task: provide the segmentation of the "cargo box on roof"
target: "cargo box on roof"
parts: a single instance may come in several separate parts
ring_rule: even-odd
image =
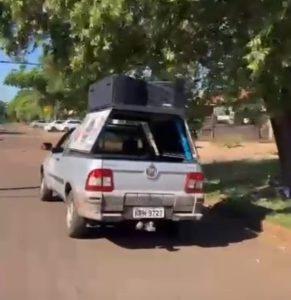
[[[167,113],[184,114],[186,100],[182,81],[178,81],[172,86],[168,83],[149,82],[132,78],[124,75],[113,75],[91,85],[89,91],[88,108],[90,112],[101,110],[106,108],[110,108],[122,110],[147,111],[162,113]]]

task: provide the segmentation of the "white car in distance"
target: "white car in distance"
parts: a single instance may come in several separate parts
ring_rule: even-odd
[[[31,122],[29,126],[33,128],[41,128],[46,127],[44,126],[48,123],[44,120],[36,120],[32,122]]]
[[[66,121],[62,120],[55,120],[49,123],[44,126],[44,130],[50,132],[62,131],[61,128],[62,128],[61,125]]]
[[[74,119],[70,119],[68,120],[67,120],[58,126],[59,131],[63,131],[66,132],[70,130],[71,129],[73,129],[80,125],[81,121],[79,120]]]

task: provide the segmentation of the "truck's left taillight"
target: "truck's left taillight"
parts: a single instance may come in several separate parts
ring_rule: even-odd
[[[108,169],[95,169],[90,172],[87,178],[85,188],[86,191],[108,192],[112,192],[114,189],[114,185],[113,174],[112,170]]]

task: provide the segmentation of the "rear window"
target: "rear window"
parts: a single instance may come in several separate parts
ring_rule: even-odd
[[[183,124],[178,128],[176,120],[171,119],[169,120],[133,121],[121,120],[111,120],[111,123],[107,124],[100,135],[93,149],[93,154],[101,154],[106,157],[119,159],[126,158],[157,161],[172,161],[174,162],[193,161],[193,159],[191,147]],[[189,145],[185,147],[185,139],[187,144]]]
[[[94,152],[104,154],[124,156],[133,156],[137,157],[151,154],[147,149],[146,139],[143,133],[141,126],[112,125],[107,125],[98,140],[97,146]]]

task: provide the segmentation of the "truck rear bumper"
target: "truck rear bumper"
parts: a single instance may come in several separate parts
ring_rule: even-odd
[[[108,211],[104,210],[104,203],[101,198],[89,198],[85,199],[76,200],[76,204],[78,211],[79,215],[85,218],[101,222],[120,222],[128,220],[134,221],[138,221],[143,219],[135,218],[133,216],[133,210],[135,206],[124,206],[117,211]],[[193,201],[192,206],[187,205],[183,208],[181,205],[173,206],[163,206],[159,205],[158,207],[164,207],[165,214],[163,218],[151,219],[157,221],[167,220],[178,221],[183,221],[190,220],[197,221],[201,219],[203,215],[203,208],[204,198],[198,198]],[[157,205],[147,205],[147,203],[140,203],[139,206],[146,207],[157,207]]]

